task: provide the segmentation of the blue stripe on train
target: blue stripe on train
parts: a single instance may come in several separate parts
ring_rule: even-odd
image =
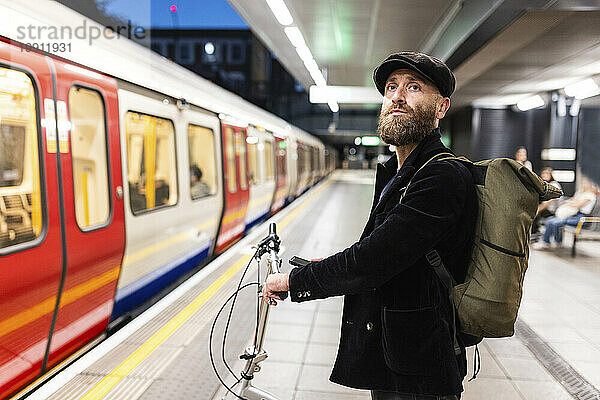
[[[210,245],[199,252],[196,250],[183,255],[143,277],[118,290],[116,294],[111,320],[125,313],[134,309],[155,295],[178,278],[195,267],[207,257],[210,247]]]
[[[269,212],[268,210],[267,212],[263,214],[257,218],[253,220],[253,221],[246,225],[244,234],[245,233],[246,235],[253,227],[267,219]]]

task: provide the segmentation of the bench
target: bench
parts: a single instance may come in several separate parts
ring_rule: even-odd
[[[583,217],[579,220],[578,226],[565,226],[564,230],[573,234],[573,242],[571,252],[572,257],[576,257],[576,245],[578,241],[600,241],[600,199],[598,199],[592,211],[589,216]]]

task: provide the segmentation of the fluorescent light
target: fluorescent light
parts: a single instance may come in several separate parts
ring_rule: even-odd
[[[326,86],[326,82],[322,74],[318,68],[318,66],[316,70],[312,69],[309,69],[309,72],[314,81],[317,86],[321,86],[324,87]]]
[[[258,143],[258,137],[254,136],[249,136],[246,138],[246,142],[249,144],[254,144]]]
[[[575,180],[575,172],[571,170],[553,170],[552,173],[554,179],[560,182],[574,182]]]
[[[320,73],[320,70],[314,59],[311,58],[310,60],[304,60],[304,64],[309,73]]]
[[[567,96],[574,97],[578,99],[582,99],[593,96],[600,93],[600,88],[594,79],[589,78],[582,81],[569,85],[565,86],[564,91]]]
[[[518,101],[516,105],[519,110],[524,111],[540,107],[545,105],[545,103],[541,96],[537,95],[535,95]]]
[[[334,100],[330,100],[328,103],[328,105],[330,109],[333,113],[335,113],[339,111],[339,105]]]
[[[294,47],[301,47],[306,46],[306,43],[304,38],[301,32],[298,27],[294,26],[290,27],[285,27],[284,31],[286,35]]]
[[[550,161],[561,160],[572,161],[576,159],[576,150],[567,148],[552,148],[548,149],[543,149],[541,153],[541,159],[544,160],[552,160]]]
[[[356,146],[361,145],[362,140],[361,137],[356,137],[354,141],[354,142]]]
[[[296,51],[303,62],[305,61],[312,60],[313,56],[309,48],[306,45],[302,46],[296,47]]]
[[[367,146],[378,146],[380,143],[380,138],[377,136],[363,136],[362,139],[362,145]]]
[[[374,87],[350,86],[314,86],[314,85],[309,88],[309,99],[311,103],[326,103],[331,99],[335,100],[339,103],[368,104],[372,103],[379,104],[382,102],[382,96]]]
[[[280,24],[285,26],[289,25],[293,23],[293,19],[284,1],[282,0],[265,0],[276,18]]]

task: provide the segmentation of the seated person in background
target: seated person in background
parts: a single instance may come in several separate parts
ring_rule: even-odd
[[[515,154],[515,160],[530,170],[532,170],[532,164],[527,158],[527,149],[522,146],[517,149],[517,150]]]
[[[130,203],[132,211],[135,212],[146,209],[146,200],[144,182],[145,184],[145,179],[141,179],[138,183],[129,181],[129,185]]]
[[[155,208],[160,206],[169,204],[170,192],[169,186],[164,178],[159,178],[155,183]]]
[[[598,194],[598,186],[586,178],[583,178],[581,189],[570,199],[564,202],[556,209],[555,216],[551,217],[546,220],[544,233],[542,242],[537,244],[536,249],[550,249],[550,238],[554,237],[557,247],[562,247],[562,227],[566,225],[576,226],[581,218],[591,213],[597,200]]]
[[[210,194],[210,187],[205,183],[201,181],[202,176],[203,174],[201,170],[198,166],[194,164],[190,168],[190,177],[191,193],[192,199],[195,199],[206,196]]]
[[[546,201],[540,204],[538,207],[537,213],[532,226],[532,235],[539,235],[539,230],[541,221],[543,218],[547,218],[553,216],[559,204],[560,199],[554,199],[552,200]],[[555,180],[552,174],[553,170],[549,166],[541,170],[540,176],[543,180],[558,188],[558,189],[562,189],[561,185]]]

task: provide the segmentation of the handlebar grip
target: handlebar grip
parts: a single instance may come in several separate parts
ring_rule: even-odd
[[[288,292],[286,291],[281,291],[277,292],[273,292],[281,298],[281,300],[285,300],[288,296]]]

